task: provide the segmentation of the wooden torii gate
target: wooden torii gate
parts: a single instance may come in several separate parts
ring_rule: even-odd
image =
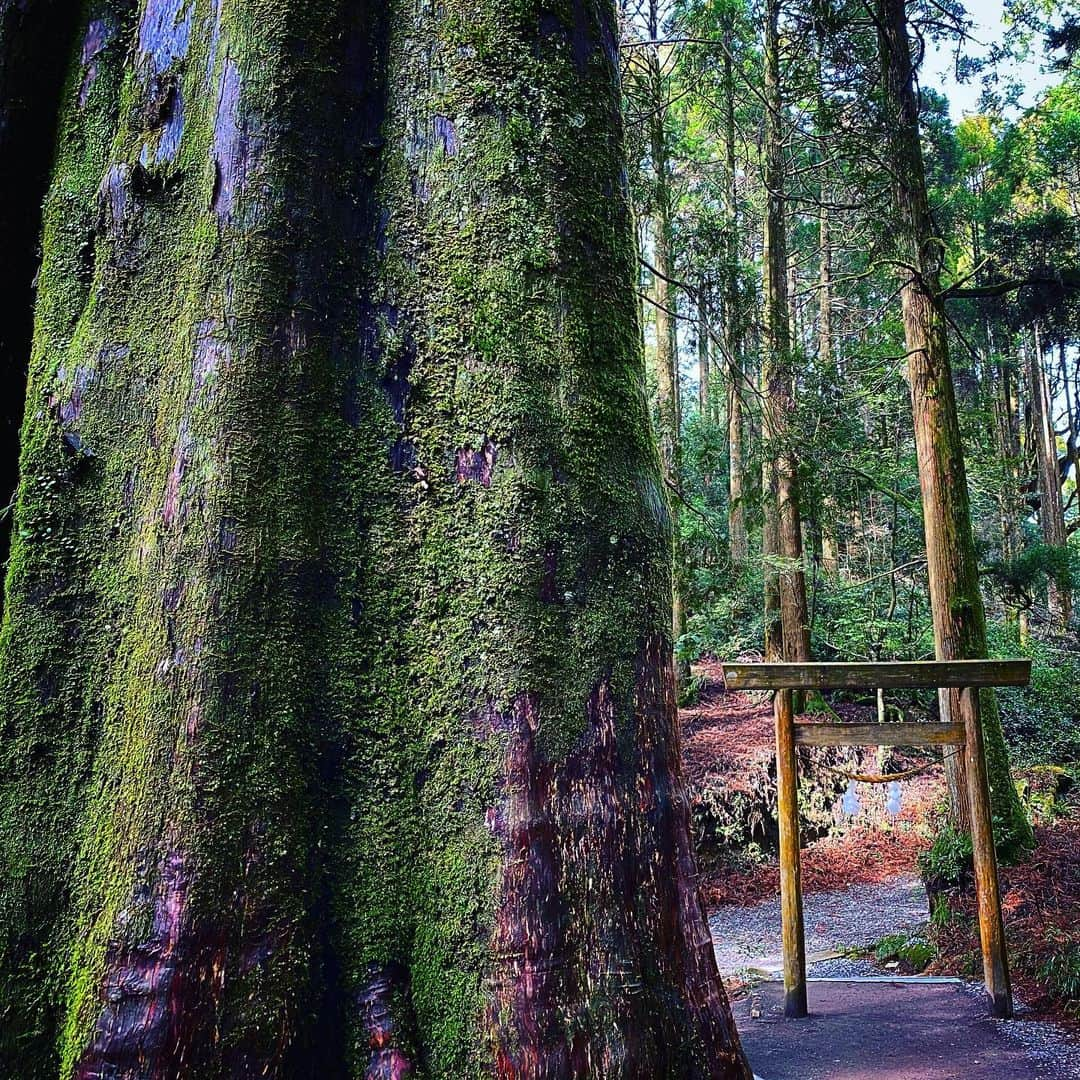
[[[978,687],[1026,685],[1030,679],[1031,661],[1015,659],[868,663],[762,663],[722,665],[726,687],[733,690],[773,689],[776,736],[781,902],[786,1017],[807,1016],[806,964],[800,869],[796,747],[801,746],[836,746],[955,745],[964,747],[984,977],[992,1015],[1002,1018],[1012,1017],[1012,1001],[992,826],[987,769],[978,701]],[[791,691],[799,689],[883,689],[957,688],[962,722],[920,722],[859,724],[794,722]]]

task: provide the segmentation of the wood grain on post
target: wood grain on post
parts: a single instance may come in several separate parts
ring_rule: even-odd
[[[1013,1008],[1000,897],[996,855],[993,834],[988,779],[977,690],[965,687],[959,695],[960,707],[966,732],[965,752],[968,778],[972,844],[985,984],[993,1016],[1000,1018],[1011,1018]]]
[[[774,712],[776,732],[777,774],[781,901],[785,1000],[785,1015],[794,1018],[806,1017],[807,1013],[805,946],[800,874],[800,850],[797,791],[797,761],[791,689],[780,688],[775,695]]]
[[[731,690],[774,689],[835,689],[924,688],[1026,685],[1030,678],[1031,661],[1023,659],[860,663],[776,663],[722,664],[725,686]]]
[[[965,744],[965,729],[962,724],[931,722],[875,723],[862,724],[846,723],[801,723],[795,724],[795,740],[797,745],[824,746],[888,746],[961,745]]]

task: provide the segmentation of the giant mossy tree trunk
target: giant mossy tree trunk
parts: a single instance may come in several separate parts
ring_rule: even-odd
[[[676,733],[671,650],[671,527],[644,398],[610,4],[457,0],[439,5],[244,0],[92,0],[66,79],[59,155],[47,203],[14,549],[0,647],[0,1072],[87,1080],[182,1077],[748,1077],[717,971],[696,885]]]
[[[878,23],[883,79],[883,113],[893,161],[893,193],[896,215],[896,240],[913,418],[922,498],[932,612],[937,657],[944,660],[982,658],[987,656],[986,623],[971,519],[963,449],[950,364],[947,322],[939,275],[943,252],[929,208],[919,129],[919,102],[915,85],[904,0],[878,0]],[[986,690],[979,695],[997,842],[1004,854],[1031,843],[1033,835],[1012,781],[994,691]],[[961,694],[955,690],[949,693],[951,717],[961,719]],[[955,775],[950,778],[950,790],[959,793],[967,786]],[[954,822],[961,823],[965,816],[954,798]],[[958,767],[959,754],[949,760]]]

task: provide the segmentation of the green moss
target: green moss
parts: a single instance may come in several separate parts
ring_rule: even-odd
[[[10,948],[0,967],[21,1003],[15,1039],[33,1041],[44,1074],[72,1075],[96,1035],[106,983],[156,935],[175,935],[212,986],[186,1037],[193,1076],[223,1073],[232,1055],[298,1077],[325,1065],[361,1072],[371,1052],[359,1002],[375,970],[397,962],[411,972],[411,997],[396,990],[391,1005],[398,1037],[431,1076],[484,1076],[492,1053],[493,944],[508,856],[490,821],[506,800],[509,714],[526,697],[537,709],[536,770],[562,776],[592,736],[587,704],[602,685],[613,704],[623,847],[651,842],[652,821],[671,813],[665,730],[635,702],[645,643],[670,636],[670,527],[645,408],[628,204],[622,186],[615,75],[599,43],[581,68],[564,34],[539,43],[534,4],[450,3],[437,11],[394,2],[384,14],[342,3],[313,14],[303,5],[225,0],[216,44],[214,3],[195,0],[189,51],[174,67],[184,101],[184,132],[175,161],[135,172],[148,132],[145,73],[130,48],[133,26],[117,36],[84,110],[68,95],[64,145],[48,207],[33,369],[17,527],[0,657],[5,690],[1,914],[39,921],[40,949]],[[643,873],[631,917],[611,899],[610,854],[583,841],[558,884],[581,941],[606,944],[629,917],[656,940],[660,887]],[[214,211],[214,124],[225,57],[238,68],[250,171],[228,218]],[[687,1047],[680,1069],[701,1053],[678,982],[662,956],[642,962],[639,1008],[656,1061],[665,1042]],[[357,160],[377,136],[350,126],[379,93],[344,65],[343,36],[377,35],[385,25],[389,40],[360,42],[385,61],[389,100],[379,172]],[[566,1005],[566,1035],[617,1040],[614,973]],[[655,789],[638,791],[638,735],[656,723]],[[114,178],[125,212],[113,222],[97,197],[110,165],[123,164]],[[388,214],[384,241],[355,207],[369,198]],[[58,419],[80,378],[86,378],[78,421]],[[590,811],[605,829],[615,804]],[[63,448],[74,425],[82,450]],[[77,256],[92,231],[93,259]]]

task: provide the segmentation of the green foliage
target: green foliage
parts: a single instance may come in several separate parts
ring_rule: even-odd
[[[763,581],[760,568],[753,566],[733,580],[730,567],[723,569],[708,567],[694,568],[689,575],[691,611],[687,621],[687,633],[685,637],[685,655],[691,658],[703,655],[731,658],[760,650],[763,633],[763,616],[761,600]]]
[[[997,693],[1003,730],[1017,766],[1051,763],[1063,764],[1080,760],[1080,655],[1067,646],[1032,638],[1021,652],[1032,659],[1031,683],[1026,687],[1002,688]],[[1002,622],[991,626],[992,651],[996,655],[1015,655],[1021,651],[1010,639],[1010,631]]]
[[[1065,812],[1064,797],[1074,788],[1076,781],[1075,774],[1064,767],[1051,765],[1039,765],[1025,770],[1017,781],[1017,790],[1030,817],[1040,823],[1050,822]]]
[[[1037,592],[1044,591],[1048,581],[1054,582],[1058,588],[1067,591],[1073,590],[1080,579],[1080,551],[1071,546],[1057,546],[1034,542],[1027,546],[1012,560],[988,564],[987,573],[1008,600],[1020,607],[1029,607]]]
[[[904,933],[897,933],[882,938],[873,948],[874,955],[880,962],[898,961],[908,966],[917,973],[923,971],[936,956],[936,951],[932,944],[921,936],[914,936]]]
[[[932,846],[919,857],[919,870],[923,879],[932,886],[932,891],[937,892],[944,888],[964,885],[971,880],[973,861],[972,841],[969,833],[959,832],[946,825],[939,832]]]
[[[1048,937],[1047,943],[1052,951],[1042,962],[1037,970],[1039,979],[1058,997],[1069,1003],[1068,1008],[1074,1016],[1080,1014],[1080,945],[1071,934],[1067,936],[1059,930],[1052,936]]]
[[[930,924],[936,930],[942,930],[956,920],[957,916],[956,910],[950,902],[947,894],[941,893],[936,893],[932,896]]]
[[[697,703],[706,681],[703,675],[691,674],[690,678],[683,680],[679,687],[679,703],[680,707],[692,706]],[[686,649],[683,643],[687,639],[684,637],[677,646],[675,654],[677,660],[684,659],[688,662],[700,654]]]

